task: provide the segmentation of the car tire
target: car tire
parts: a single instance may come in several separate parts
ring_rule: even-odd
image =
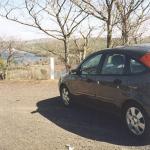
[[[129,134],[137,138],[144,138],[144,139],[149,137],[150,135],[150,122],[148,117],[146,113],[142,107],[138,104],[136,103],[132,103],[132,102],[128,104],[124,107],[123,112],[123,119],[127,129],[129,132]]]
[[[72,103],[73,97],[69,90],[66,86],[63,85],[60,89],[60,93],[61,99],[65,107],[66,106],[67,107],[71,105]]]

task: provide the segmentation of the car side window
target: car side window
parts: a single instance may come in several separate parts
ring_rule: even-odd
[[[81,74],[85,75],[90,74],[96,74],[97,72],[97,66],[99,65],[101,57],[102,57],[102,54],[98,54],[98,55],[92,57],[85,61],[81,66]]]
[[[108,75],[112,75],[117,74],[115,75],[120,75],[124,73],[125,63],[125,55],[121,54],[107,54],[105,58],[105,59],[102,69],[101,74]]]
[[[144,72],[146,69],[146,67],[142,64],[133,59],[130,59],[130,70],[131,74],[135,74]]]

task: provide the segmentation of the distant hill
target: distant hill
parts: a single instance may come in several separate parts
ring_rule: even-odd
[[[41,40],[36,40],[26,41],[22,43],[23,46],[21,48],[22,50],[34,53],[40,55],[50,55],[50,52],[49,54],[48,50],[53,51],[60,54],[63,54],[64,51],[62,50],[64,49],[63,46],[63,42],[58,40],[52,39],[39,39]],[[100,38],[93,38],[89,39],[89,51],[91,52],[102,49],[106,47],[106,39]],[[74,53],[74,51],[76,48],[74,43],[73,40],[70,40],[69,49],[70,49],[70,53]],[[78,39],[79,44],[82,44],[83,40],[84,39]],[[51,55],[53,55],[52,52]]]
[[[50,55],[53,56],[54,54],[55,53],[60,54],[64,55],[63,46],[63,45],[62,41],[54,40],[56,39],[46,38],[42,38],[42,39],[26,41],[21,41],[23,42],[18,41],[18,43],[22,46],[20,46],[15,49],[20,49],[20,50],[28,52],[33,53],[40,56],[46,56]],[[106,48],[106,39],[104,38],[91,38],[89,39],[89,43],[88,45],[89,49],[88,53],[92,53],[93,51],[97,51]],[[76,53],[75,48],[76,50],[75,44],[74,46],[73,38],[70,42],[69,47],[71,55],[72,54]],[[144,38],[138,43],[150,43],[150,36]],[[113,41],[114,45],[113,47],[120,45],[120,39],[118,38],[114,38]],[[83,41],[83,39],[78,39],[78,41],[81,45]],[[48,50],[54,52],[54,53],[49,53]],[[135,43],[133,42],[131,41],[131,43]]]

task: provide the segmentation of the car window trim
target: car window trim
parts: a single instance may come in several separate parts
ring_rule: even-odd
[[[98,66],[100,67],[99,70],[98,75],[105,76],[123,76],[127,75],[127,55],[125,53],[114,51],[113,52],[109,51],[107,53],[106,51],[103,55],[103,57],[102,61],[103,61],[101,65],[102,66]],[[123,72],[125,73],[121,74],[103,74],[101,73],[102,71],[103,66],[107,55],[110,55],[113,54],[111,55],[116,54],[124,55],[125,57],[125,64],[124,71]]]
[[[150,72],[150,69],[138,60],[137,58],[127,55],[127,75],[130,76],[136,75],[140,75]],[[136,73],[132,73],[130,69],[130,60],[132,59],[136,61],[145,67],[145,70],[142,72]]]
[[[89,56],[84,60],[83,61],[79,66],[78,68],[81,72],[81,67],[84,63],[90,59],[99,55],[102,55],[98,65],[97,65],[96,69],[96,73],[94,74],[82,74],[80,75],[85,75],[89,76],[87,75],[91,76],[98,75],[98,67],[101,62],[102,58],[104,54],[103,52],[99,52],[95,53]]]

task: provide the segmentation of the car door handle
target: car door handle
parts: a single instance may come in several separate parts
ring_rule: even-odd
[[[115,79],[114,82],[115,85],[119,85],[123,82],[121,80],[117,79]]]

